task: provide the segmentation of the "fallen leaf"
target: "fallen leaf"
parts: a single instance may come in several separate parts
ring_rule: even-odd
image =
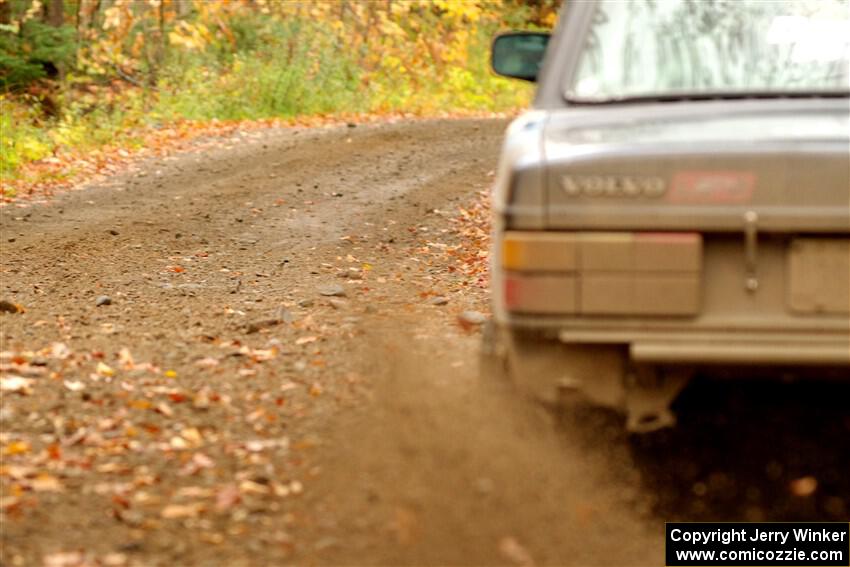
[[[111,377],[115,375],[115,370],[103,362],[98,362],[96,370],[97,374],[104,377]]]
[[[173,417],[173,411],[167,403],[161,403],[156,406],[155,410],[159,413],[167,417]]]
[[[237,486],[231,484],[223,487],[218,493],[216,497],[216,510],[219,512],[224,512],[229,510],[239,502],[241,498],[240,492]]]
[[[18,304],[13,303],[6,300],[0,300],[0,313],[23,313],[27,310],[22,306]]]
[[[31,448],[28,442],[22,441],[13,441],[5,446],[3,450],[3,455],[12,455],[23,454],[29,452]]]
[[[210,458],[202,453],[196,453],[193,457],[192,462],[199,466],[203,468],[214,468],[215,462]]]
[[[0,497],[0,511],[7,512],[7,513],[15,509],[20,505],[21,499],[17,497],[11,496],[5,497]]]
[[[197,428],[192,427],[190,428],[186,428],[181,431],[181,437],[192,444],[197,446],[203,444],[204,440],[200,432]]]
[[[81,391],[85,389],[85,385],[82,381],[77,381],[65,380],[63,383],[66,388],[71,391]]]
[[[190,504],[184,505],[171,504],[162,509],[160,514],[163,519],[177,519],[196,518],[203,510],[203,505],[199,503],[194,503]]]
[[[807,497],[812,495],[818,488],[818,482],[816,478],[812,476],[806,476],[792,480],[789,484],[789,488],[792,494],[799,497]]]
[[[36,492],[60,492],[64,490],[64,488],[58,478],[47,474],[41,474],[30,481],[31,488]]]
[[[513,537],[505,537],[500,540],[498,548],[500,553],[507,559],[522,567],[529,567],[535,564],[529,552]]]
[[[247,494],[268,494],[270,491],[269,487],[265,485],[248,480],[240,482],[239,488],[240,492]]]
[[[96,470],[100,473],[109,474],[121,474],[125,473],[129,470],[127,466],[120,463],[114,462],[109,462],[98,466]]]
[[[59,359],[64,359],[68,358],[71,354],[70,349],[63,343],[56,342],[51,345],[51,357]]]
[[[106,567],[120,567],[126,565],[128,558],[126,554],[111,552],[113,553],[108,553],[101,558],[102,564]]]
[[[85,557],[80,551],[72,551],[70,552],[58,552],[49,554],[44,556],[43,561],[44,567],[82,567],[86,565]]]
[[[136,399],[138,400],[133,400],[128,403],[128,406],[134,409],[138,409],[143,410],[149,409],[152,407],[152,403],[150,401],[141,399]]]
[[[125,369],[129,370],[133,369],[135,365],[134,360],[129,350],[125,346],[119,350],[119,361]]]
[[[278,355],[278,351],[275,347],[270,349],[259,349],[249,350],[248,353],[255,361],[260,362],[267,361],[273,359]]]
[[[212,491],[208,488],[193,486],[188,487],[182,487],[174,494],[178,498],[207,498],[212,496]]]
[[[0,391],[28,394],[31,392],[31,386],[34,380],[18,376],[10,375],[0,379]]]
[[[180,470],[179,474],[183,476],[191,476],[203,469],[213,468],[215,464],[214,461],[202,453],[196,453],[190,462],[189,462]]]

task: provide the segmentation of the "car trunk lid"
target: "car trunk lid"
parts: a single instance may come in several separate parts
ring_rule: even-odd
[[[686,103],[553,112],[544,132],[546,160],[546,225],[548,229],[613,230],[644,230],[743,231],[747,218],[757,218],[758,231],[778,232],[850,233],[850,120],[846,100],[815,101],[753,101]]]

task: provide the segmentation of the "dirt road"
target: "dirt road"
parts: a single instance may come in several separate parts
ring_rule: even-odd
[[[488,309],[474,232],[457,213],[491,183],[504,121],[453,120],[308,130],[270,130],[232,136],[180,156],[141,163],[136,171],[38,207],[2,209],[2,299],[23,306],[27,312],[2,314],[2,531],[2,565],[279,565],[284,564],[487,565],[662,565],[664,520],[847,519],[849,502],[847,388],[839,385],[694,384],[681,400],[682,428],[646,448],[626,442],[616,417],[588,410],[561,423],[517,397],[508,385],[477,376],[477,330],[456,324],[459,312]]]

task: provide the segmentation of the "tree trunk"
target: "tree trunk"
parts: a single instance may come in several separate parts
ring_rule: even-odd
[[[54,27],[61,27],[64,23],[64,0],[50,0],[46,6],[46,23]]]
[[[164,0],[159,3],[158,18],[158,28],[160,44],[160,61],[165,53],[166,44],[165,29],[165,4]]]
[[[9,25],[11,22],[11,2],[5,1],[0,1],[0,24],[5,25]]]
[[[96,0],[92,7],[89,13],[90,19],[88,20],[89,28],[93,30],[98,27],[98,20],[101,9],[101,0]]]

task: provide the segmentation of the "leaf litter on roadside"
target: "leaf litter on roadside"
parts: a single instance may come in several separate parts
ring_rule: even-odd
[[[450,297],[448,319],[465,310],[482,309],[487,282],[488,212],[485,192],[479,192],[472,204],[459,209],[446,230],[417,229],[408,259],[414,267],[413,273],[396,276],[377,259],[356,250],[369,239],[354,234],[343,242],[352,242],[351,252],[321,270],[330,277],[343,273],[346,281],[306,292],[327,297],[302,305],[293,299],[267,319],[257,318],[256,332],[246,332],[250,311],[237,302],[218,307],[219,316],[241,320],[241,326],[227,326],[222,334],[206,331],[195,336],[199,349],[189,360],[141,362],[134,345],[121,345],[107,351],[73,350],[74,341],[55,342],[37,351],[11,350],[0,354],[0,385],[13,396],[4,397],[4,410],[22,424],[6,418],[0,440],[5,459],[0,472],[0,512],[24,516],[70,494],[82,494],[94,501],[95,509],[110,510],[115,521],[145,532],[179,526],[202,533],[206,541],[222,543],[229,533],[201,528],[209,518],[223,517],[236,534],[249,515],[277,509],[283,501],[302,494],[311,477],[308,454],[320,441],[291,436],[292,422],[309,418],[313,405],[337,398],[326,377],[339,370],[326,352],[350,336],[350,324],[338,320],[350,310],[364,310],[364,299],[389,284],[413,280],[422,291],[419,302],[435,297]],[[162,264],[168,277],[180,278],[193,269],[192,260],[172,258]],[[343,290],[347,311],[338,311],[332,302]],[[233,388],[236,383],[250,384],[250,388]],[[287,310],[301,307],[296,318]],[[359,384],[360,378],[351,378],[347,384]]]
[[[254,506],[266,507],[269,498],[287,498],[302,492],[301,481],[286,479],[286,473],[271,481],[253,470],[271,465],[272,457],[284,464],[291,458],[289,438],[266,428],[274,414],[266,407],[285,408],[280,394],[250,397],[241,402],[255,439],[241,442],[246,433],[212,425],[206,412],[232,416],[238,400],[206,386],[192,392],[182,384],[183,371],[162,369],[153,363],[138,362],[128,347],[121,347],[114,355],[98,352],[75,352],[64,343],[55,343],[36,351],[5,351],[0,354],[0,385],[4,392],[30,396],[36,393],[59,399],[61,389],[77,397],[50,411],[33,405],[19,411],[14,401],[4,396],[4,416],[21,414],[50,424],[51,434],[36,435],[5,426],[0,436],[3,461],[0,471],[0,512],[5,516],[46,505],[26,494],[59,495],[66,491],[64,478],[80,478],[81,472],[92,478],[80,487],[92,494],[112,495],[116,519],[142,527],[150,525],[150,517],[168,521],[190,520],[211,513],[227,512],[247,502]],[[199,359],[192,374],[222,371],[227,366],[231,372],[245,376],[246,365],[263,365],[279,357],[279,346],[256,347],[234,340],[216,340],[217,347],[238,357],[213,355]],[[214,471],[224,459],[240,463],[234,478],[240,482],[219,486],[185,486],[179,479],[203,478],[205,471]],[[130,484],[95,482],[105,476],[130,477]],[[150,474],[151,465],[160,468],[176,461],[173,473]],[[106,401],[118,410],[103,418],[97,408]],[[127,461],[135,455],[144,456],[147,465],[136,469]],[[292,397],[299,384],[287,380],[280,389]],[[63,561],[72,556],[45,556],[44,562]],[[188,408],[206,417],[195,419],[182,408]],[[69,403],[76,409],[70,413],[61,409]],[[169,483],[163,482],[169,476],[176,479]],[[310,399],[305,389],[303,401]]]

